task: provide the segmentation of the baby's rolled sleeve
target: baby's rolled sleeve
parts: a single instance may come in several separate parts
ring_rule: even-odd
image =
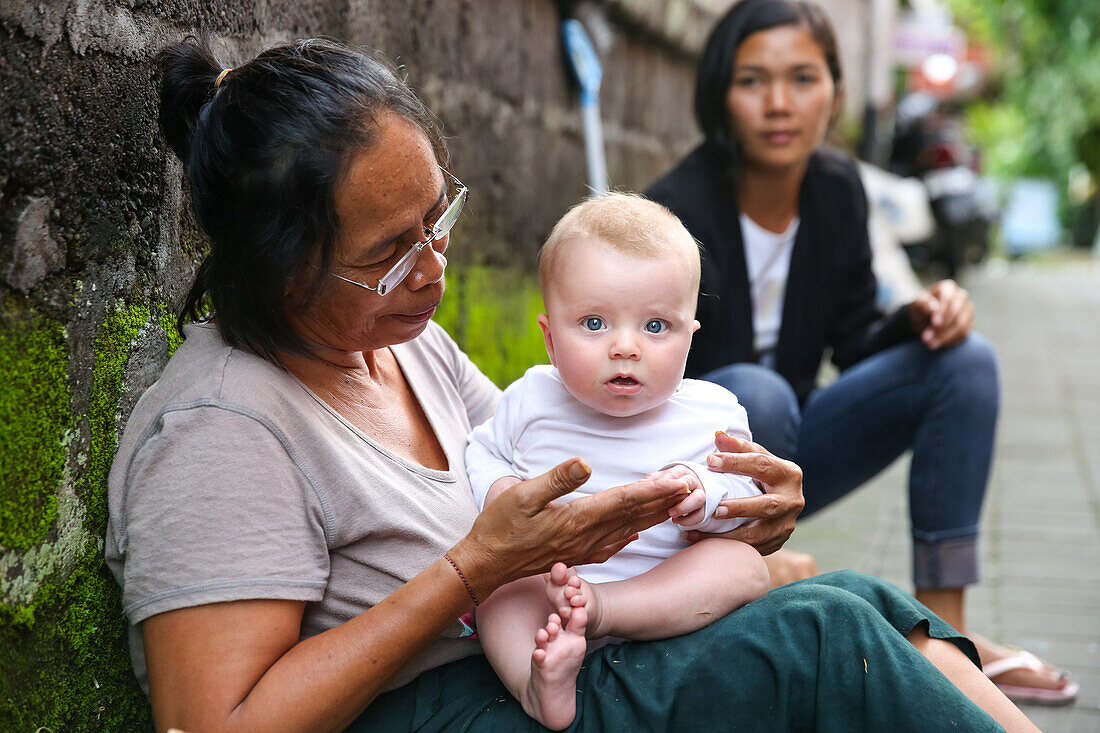
[[[134,624],[154,615],[179,608],[218,602],[262,598],[315,601],[322,599],[330,570],[325,528],[331,531],[331,517],[302,467],[289,455],[280,436],[260,420],[239,411],[210,405],[166,411],[149,437],[136,450],[126,473],[122,531],[117,540],[125,558],[123,581],[124,610]]]
[[[704,519],[698,524],[681,528],[710,533],[722,533],[735,529],[751,519],[747,517],[736,517],[725,519],[716,519],[713,515],[719,504],[726,499],[743,498],[761,495],[762,491],[751,478],[738,474],[711,471],[704,465],[693,462],[678,462],[671,465],[682,465],[690,469],[698,476],[706,495],[706,506],[704,512]],[[749,428],[746,411],[733,394],[722,390],[721,398],[729,402],[730,423],[724,432],[734,437],[751,441],[752,437]]]
[[[691,462],[676,462],[665,468],[675,465],[681,465],[692,471],[700,479],[706,498],[706,503],[704,511],[704,519],[693,525],[680,525],[683,530],[694,530],[710,533],[723,533],[737,528],[750,519],[746,517],[736,517],[728,519],[716,519],[713,515],[719,504],[727,499],[751,497],[762,493],[752,480],[747,477],[735,474],[719,473],[710,470],[704,465]]]

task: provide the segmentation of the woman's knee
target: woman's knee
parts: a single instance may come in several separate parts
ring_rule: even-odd
[[[858,583],[851,588],[842,582],[832,583],[818,581],[829,578],[832,574],[793,583],[771,591],[768,597],[781,596],[781,603],[776,610],[779,625],[806,628],[806,624],[820,628],[845,629],[852,631],[868,626],[887,623],[882,611],[866,598],[866,590]]]
[[[978,332],[971,332],[963,341],[945,352],[945,357],[958,369],[964,369],[972,373],[976,373],[996,381],[999,370],[999,362],[995,349],[988,339]]]
[[[960,343],[943,351],[938,361],[937,369],[940,373],[939,377],[944,383],[956,387],[953,391],[958,398],[976,400],[995,408],[999,401],[999,361],[993,345],[980,333],[972,332]]]
[[[790,458],[795,454],[801,420],[800,407],[794,390],[784,378],[772,370],[756,364],[741,363],[725,366],[704,375],[702,379],[718,384],[733,392],[748,413],[749,425],[755,441],[780,457]]]

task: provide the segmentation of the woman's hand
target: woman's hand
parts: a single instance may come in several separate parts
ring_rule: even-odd
[[[670,508],[682,500],[689,488],[682,478],[659,477],[605,490],[567,503],[551,503],[582,485],[591,476],[591,469],[582,459],[574,458],[535,478],[517,483],[490,502],[478,517],[468,536],[448,553],[469,580],[479,598],[486,598],[498,587],[509,581],[547,571],[556,561],[571,565],[603,562],[638,537],[637,533],[668,519]]]
[[[802,491],[802,471],[796,464],[773,455],[760,445],[719,432],[716,436],[716,446],[719,452],[708,457],[708,465],[713,471],[742,474],[753,478],[765,493],[759,496],[726,500],[720,503],[714,516],[718,518],[733,517],[753,517],[758,518],[728,532],[717,535],[691,531],[685,533],[685,537],[692,542],[711,536],[740,540],[755,547],[762,555],[767,555],[779,549],[793,532],[797,515],[802,511],[805,503]]]
[[[908,307],[909,320],[914,332],[919,334],[922,341],[928,348],[934,350],[961,342],[972,329],[974,321],[974,308],[967,292],[950,279],[936,283],[921,293],[917,297]]]

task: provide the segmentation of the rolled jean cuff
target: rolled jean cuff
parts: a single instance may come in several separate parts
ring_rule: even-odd
[[[980,560],[977,535],[942,539],[932,541],[913,538],[913,572],[914,584],[917,589],[928,590],[955,588],[977,583],[980,578]]]

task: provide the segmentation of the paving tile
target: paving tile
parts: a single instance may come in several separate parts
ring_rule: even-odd
[[[1022,705],[1022,710],[1040,729],[1049,733],[1097,733],[1100,729],[1100,710],[1092,710],[1084,709],[1078,706],[1057,708],[1045,707],[1037,705]]]

